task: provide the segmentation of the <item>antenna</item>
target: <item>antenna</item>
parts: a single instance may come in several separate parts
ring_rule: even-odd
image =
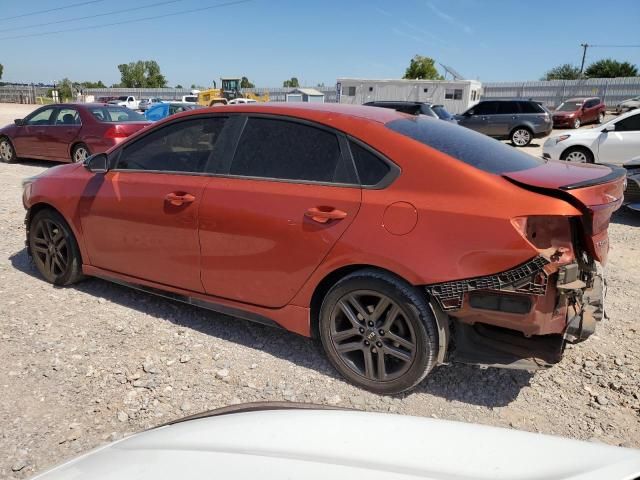
[[[445,76],[446,78],[446,73],[450,73],[453,78],[453,80],[465,80],[464,76],[451,67],[443,64],[439,63],[441,66],[445,71]]]

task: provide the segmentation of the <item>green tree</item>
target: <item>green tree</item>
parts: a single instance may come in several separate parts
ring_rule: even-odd
[[[621,62],[611,59],[603,59],[589,65],[585,71],[585,76],[592,78],[604,78],[627,77],[633,77],[638,76],[638,68],[629,62]]]
[[[443,76],[439,74],[434,64],[436,62],[432,58],[419,55],[415,55],[410,61],[409,67],[407,68],[403,77],[405,79],[418,79],[439,80],[443,80]]]
[[[106,85],[100,80],[96,82],[88,81],[80,82],[79,85],[80,87],[89,89],[94,88],[106,88]]]
[[[557,66],[546,72],[542,79],[543,80],[572,80],[580,78],[580,69],[577,67],[570,64],[565,64]]]
[[[157,62],[153,60],[145,61],[140,60],[136,62],[131,62],[128,64],[119,64],[118,68],[121,74],[121,86],[128,88],[159,88],[166,87],[167,83],[166,79],[161,73],[160,68]]]
[[[179,84],[175,86],[176,89],[180,89],[185,88],[180,84]]]
[[[73,83],[70,79],[64,78],[57,83],[56,88],[60,101],[67,101],[73,99],[75,96],[75,91]]]
[[[3,72],[3,66],[4,65],[0,64],[0,79],[2,78]]]
[[[283,87],[296,88],[300,87],[298,79],[296,77],[292,77],[292,78],[283,82]]]
[[[255,86],[253,83],[249,81],[247,77],[243,76],[241,79],[240,87],[243,88],[255,88]]]

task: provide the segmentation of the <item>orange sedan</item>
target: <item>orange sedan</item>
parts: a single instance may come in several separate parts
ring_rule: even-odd
[[[609,250],[607,230],[611,214],[622,204],[625,172],[607,167],[540,160],[467,129],[433,119],[409,116],[387,109],[338,105],[251,104],[204,109],[173,116],[137,133],[107,153],[92,156],[82,165],[64,165],[24,181],[28,251],[46,281],[68,286],[87,276],[99,277],[245,319],[276,325],[302,335],[319,337],[332,364],[351,382],[378,393],[397,393],[414,387],[437,365],[453,361],[514,368],[539,368],[559,362],[566,342],[586,340],[603,314],[602,266]]]

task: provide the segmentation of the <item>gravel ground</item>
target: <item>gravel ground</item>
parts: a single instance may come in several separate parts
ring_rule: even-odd
[[[608,312],[610,317],[586,343],[569,347],[562,363],[549,370],[533,373],[455,365],[438,368],[413,393],[394,397],[377,396],[349,385],[332,370],[317,343],[295,335],[155,297],[92,278],[71,288],[56,288],[44,282],[29,263],[24,247],[24,232],[20,180],[43,171],[52,164],[34,161],[0,166],[0,426],[0,478],[24,478],[96,446],[188,414],[241,402],[276,400],[309,402],[486,424],[640,448],[640,327],[636,309],[640,291],[640,215],[625,211],[617,213],[610,228],[612,248],[608,270],[609,279]],[[0,107],[0,123],[17,115]]]

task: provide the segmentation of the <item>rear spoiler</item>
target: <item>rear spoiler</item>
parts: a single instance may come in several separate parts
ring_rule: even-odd
[[[600,164],[611,169],[610,173],[604,176],[594,179],[588,180],[566,185],[560,187],[560,189],[565,190],[570,190],[592,186],[608,183],[623,177],[626,177],[626,170],[623,168],[618,166],[607,164]]]

